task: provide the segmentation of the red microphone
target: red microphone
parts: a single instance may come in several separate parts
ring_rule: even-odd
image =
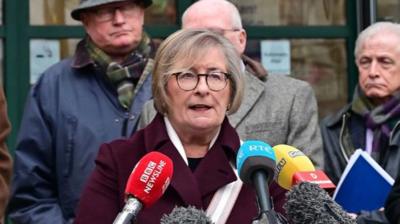
[[[147,154],[137,163],[128,180],[125,191],[126,196],[126,200],[124,208],[118,215],[112,224],[128,224],[136,217],[138,212],[144,207],[149,207],[160,198],[168,187],[173,174],[173,163],[171,159],[165,155],[159,152],[154,151]]]

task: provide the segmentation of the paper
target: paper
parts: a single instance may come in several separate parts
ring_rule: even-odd
[[[56,63],[60,61],[60,46],[58,40],[31,40],[30,43],[30,85],[34,84],[40,76],[47,68]]]
[[[278,75],[289,75],[291,70],[290,41],[288,40],[265,40],[261,42],[261,61],[263,65],[267,70],[269,74]]]

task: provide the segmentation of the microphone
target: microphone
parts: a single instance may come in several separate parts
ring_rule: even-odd
[[[173,163],[171,159],[165,155],[159,152],[154,151],[143,156],[136,165],[129,178],[125,190],[126,200],[124,208],[118,215],[112,224],[127,224],[131,222],[131,220],[135,219],[139,211],[144,207],[148,207],[155,203],[163,194],[169,185],[173,172]]]
[[[309,158],[301,151],[293,147],[288,145],[281,144],[273,147],[275,154],[277,163],[275,173],[275,179],[279,186],[288,190],[293,186],[301,182],[311,182],[317,184],[322,188],[331,193],[336,187],[324,172],[320,170],[315,170],[314,166]]]
[[[322,189],[316,184],[308,182],[302,182],[292,188],[287,194],[287,201],[283,207],[286,211],[287,217],[291,220],[293,224],[302,224],[306,223],[321,224],[328,224],[332,223],[339,224],[356,224],[356,220],[352,219],[342,208],[340,205],[333,201],[326,191]]]
[[[259,220],[271,220],[264,223],[278,223],[277,219],[276,214],[272,209],[271,203],[268,190],[268,185],[272,180],[274,175],[275,165],[275,154],[271,146],[261,141],[250,140],[244,142],[241,146],[238,153],[237,158],[237,167],[240,179],[245,183],[253,185],[255,188],[257,196],[257,200],[259,207],[260,211]]]
[[[203,210],[197,210],[194,206],[190,206],[186,208],[184,207],[175,207],[169,215],[163,215],[160,221],[160,224],[214,224],[211,220],[206,214]]]

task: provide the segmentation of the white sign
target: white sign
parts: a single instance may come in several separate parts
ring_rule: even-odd
[[[290,40],[265,40],[261,42],[261,61],[263,65],[267,70],[269,74],[289,75],[291,71],[290,56]]]
[[[34,84],[39,78],[42,73],[49,67],[54,64],[60,61],[60,45],[58,40],[31,40],[30,43],[30,85]]]

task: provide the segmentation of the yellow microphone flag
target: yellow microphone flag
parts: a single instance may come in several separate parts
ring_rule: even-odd
[[[281,144],[273,147],[275,154],[276,160],[275,181],[282,187],[288,190],[291,188],[292,184],[293,175],[298,172],[311,171],[315,171],[314,166],[309,158],[301,151],[292,146]]]

